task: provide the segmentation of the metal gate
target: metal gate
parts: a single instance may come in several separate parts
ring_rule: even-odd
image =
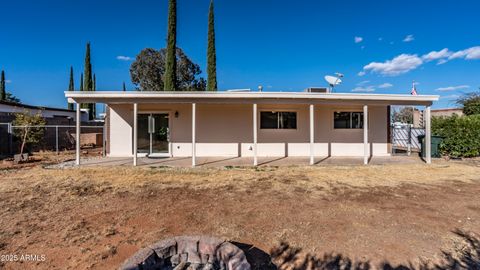
[[[425,128],[414,128],[410,125],[395,125],[391,127],[391,131],[392,153],[394,155],[400,155],[405,154],[410,155],[411,152],[421,152],[421,144],[419,140],[418,141],[418,136],[425,135]]]

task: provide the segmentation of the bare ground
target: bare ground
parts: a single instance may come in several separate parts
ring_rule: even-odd
[[[105,168],[45,169],[41,166],[5,167],[0,172],[0,254],[31,254],[46,255],[44,262],[0,262],[0,268],[11,269],[114,269],[140,248],[164,238],[177,235],[207,234],[252,246],[271,255],[280,269],[315,269],[295,265],[278,256],[288,247],[305,257],[339,259],[367,263],[374,268],[387,264],[392,266],[440,262],[444,259],[442,252],[455,252],[462,249],[465,240],[455,234],[455,230],[470,232],[475,236],[480,235],[480,161],[454,162],[439,161],[432,165],[342,166],[311,167],[211,168],[186,169],[117,167]],[[271,269],[265,265],[257,264],[256,269]]]

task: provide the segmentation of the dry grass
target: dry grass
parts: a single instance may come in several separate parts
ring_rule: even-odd
[[[14,177],[16,184],[22,185],[22,181],[30,182],[44,185],[49,184],[57,186],[68,185],[72,183],[100,186],[104,185],[115,190],[141,190],[147,186],[162,188],[170,188],[213,189],[234,187],[235,190],[244,191],[257,187],[267,186],[271,189],[280,192],[288,192],[294,189],[301,189],[308,190],[311,194],[330,192],[334,189],[347,188],[395,187],[406,184],[429,185],[441,184],[452,180],[469,183],[480,179],[480,165],[463,162],[440,162],[432,165],[414,164],[357,166],[338,166],[312,167],[308,166],[244,168],[240,167],[232,168],[200,168],[196,169],[174,168],[162,168],[102,167],[94,167],[72,168],[60,170],[37,167],[26,170],[3,172],[4,177]],[[2,185],[0,190],[12,188],[12,185]]]

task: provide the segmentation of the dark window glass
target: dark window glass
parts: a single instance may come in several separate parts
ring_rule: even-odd
[[[280,125],[279,128],[284,129],[296,129],[296,123],[297,125],[296,117],[296,113],[294,112],[279,112],[280,121],[279,122]]]
[[[348,112],[335,112],[334,115],[334,128],[337,129],[341,129],[350,128],[350,113]]]
[[[275,112],[261,112],[260,115],[260,128],[263,129],[277,129],[278,125],[278,114]]]
[[[297,125],[296,118],[296,112],[260,112],[260,129],[296,129]]]
[[[363,112],[335,112],[334,115],[334,128],[337,129],[359,129],[363,128]]]
[[[351,128],[356,129],[362,129],[363,127],[363,113],[361,112],[353,112],[352,115],[352,124]]]

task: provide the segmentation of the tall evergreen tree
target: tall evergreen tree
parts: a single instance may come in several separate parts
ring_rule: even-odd
[[[124,81],[123,83],[123,90],[125,93],[126,90],[126,86]]]
[[[83,73],[81,73],[80,86],[79,91],[84,91],[84,85],[83,78],[83,76],[84,78]]]
[[[209,11],[208,26],[208,38],[207,61],[207,91],[217,91],[217,87],[216,64],[216,55],[215,40],[215,36],[214,5],[213,0],[211,0],[210,5]]]
[[[93,84],[92,71],[91,60],[90,43],[88,42],[86,46],[86,51],[84,69],[84,91],[92,91],[93,89]]]
[[[94,91],[93,88],[93,78],[91,60],[91,55],[90,42],[87,42],[86,47],[85,61],[84,68],[84,75],[83,84],[84,91]],[[95,115],[95,109],[94,111],[95,104],[83,104],[82,107],[85,108],[89,109],[89,118],[90,120],[94,119]]]
[[[73,68],[71,65],[70,71],[70,75],[68,91],[74,91],[74,79],[73,72]],[[73,110],[74,108],[74,104],[72,103],[68,103],[68,108],[69,110]]]
[[[164,91],[173,91],[177,90],[176,65],[176,23],[177,19],[176,12],[176,0],[169,0],[168,19],[168,24],[167,47],[165,67],[165,76]]]
[[[96,115],[96,104],[94,103],[90,104],[89,103],[89,108],[91,113],[90,114],[90,119],[95,119]],[[90,91],[96,91],[96,74],[93,74],[92,86],[92,90]]]
[[[0,86],[0,99],[1,101],[5,101],[6,99],[6,94],[5,77],[5,73],[3,69],[1,73]]]

